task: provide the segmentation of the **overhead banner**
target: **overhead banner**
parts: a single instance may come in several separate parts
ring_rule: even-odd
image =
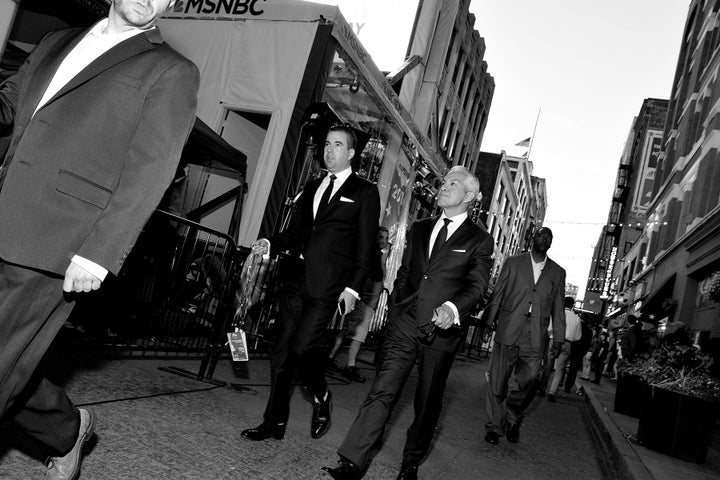
[[[405,200],[412,194],[412,186],[411,181],[414,175],[410,162],[404,155],[399,155],[397,161],[391,182],[390,193],[385,208],[381,214],[380,225],[387,227],[389,232],[389,242],[393,246],[386,262],[387,272],[385,284],[389,289],[395,280],[397,270],[400,266],[402,261],[402,255],[404,251],[409,202]]]
[[[165,13],[164,18],[211,19],[239,20],[250,19],[300,21],[320,21],[323,16],[329,19],[333,18],[338,11],[336,7],[295,0],[177,0],[171,11]]]

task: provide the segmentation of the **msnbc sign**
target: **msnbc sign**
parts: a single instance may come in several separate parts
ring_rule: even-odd
[[[175,13],[181,13],[186,14],[190,13],[201,14],[215,14],[238,15],[243,15],[248,13],[254,16],[258,16],[263,14],[264,10],[259,8],[258,4],[267,2],[265,0],[177,0],[171,11]]]

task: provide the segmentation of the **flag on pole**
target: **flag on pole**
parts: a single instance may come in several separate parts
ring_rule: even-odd
[[[531,137],[529,137],[517,143],[516,142],[516,146],[523,147],[529,147],[530,145]]]

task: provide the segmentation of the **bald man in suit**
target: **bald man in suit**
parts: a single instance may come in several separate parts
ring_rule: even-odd
[[[533,399],[541,371],[545,348],[545,336],[551,321],[554,339],[552,357],[556,357],[565,338],[565,317],[564,308],[565,270],[546,255],[553,238],[551,229],[542,227],[534,234],[532,251],[507,258],[483,315],[487,327],[495,330],[494,344],[491,358],[486,403],[487,422],[485,440],[491,444],[497,444],[503,431],[511,443],[517,443],[525,409]],[[515,380],[509,390],[511,376]]]

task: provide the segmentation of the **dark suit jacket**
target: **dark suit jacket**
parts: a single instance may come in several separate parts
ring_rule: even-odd
[[[12,137],[3,168],[4,181],[0,191],[0,258],[7,261],[63,275],[74,253],[117,273],[141,230],[172,180],[185,141],[194,123],[199,75],[195,66],[164,43],[157,28],[126,39],[102,55],[84,69],[33,115],[34,110],[62,60],[84,35],[87,30],[71,29],[51,33],[38,45],[17,73],[0,85],[0,124],[14,124]]]
[[[446,330],[435,329],[435,337],[430,348],[446,351],[456,351],[462,344],[467,326],[467,315],[481,300],[488,286],[494,244],[492,237],[488,233],[468,219],[460,226],[441,248],[433,259],[429,259],[429,242],[432,229],[439,217],[416,221],[410,229],[401,267],[398,271],[393,290],[393,303],[390,313],[390,322],[407,311],[415,303],[416,307],[415,316],[417,326],[429,322],[433,315],[433,310],[449,300],[458,308],[462,328],[452,327]]]
[[[347,286],[360,294],[372,262],[373,246],[377,244],[376,240],[380,210],[379,194],[375,185],[352,173],[317,218],[313,218],[313,198],[323,178],[308,182],[297,202],[289,227],[281,234],[271,239],[273,253],[288,249],[293,257],[303,256],[305,260],[305,274],[307,291],[312,297],[334,301]]]
[[[495,325],[495,342],[506,345],[514,345],[518,343],[527,317],[525,315],[532,304],[531,325],[531,337],[533,348],[536,352],[543,353],[545,344],[545,336],[551,317],[553,322],[553,338],[563,342],[565,338],[565,317],[564,308],[565,270],[549,258],[536,284],[534,280],[530,252],[508,257],[503,266],[501,272],[483,316],[488,326]]]

